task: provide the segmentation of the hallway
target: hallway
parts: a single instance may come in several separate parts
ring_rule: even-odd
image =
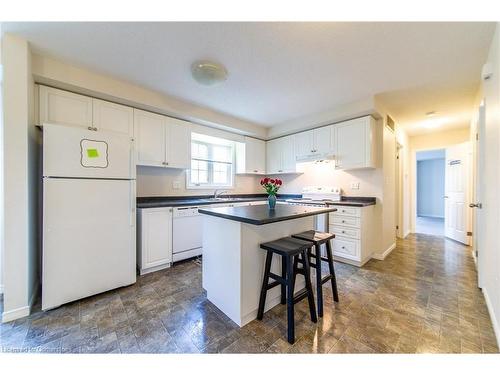
[[[444,236],[444,218],[437,218],[421,216],[417,216],[416,221],[416,225],[415,232],[421,234],[425,234],[439,236]]]
[[[308,309],[305,299],[296,306],[296,343],[290,346],[286,341],[286,310],[280,304],[265,314],[263,322],[255,321],[240,329],[207,300],[201,285],[201,266],[195,262],[187,261],[169,269],[140,277],[135,285],[78,301],[48,312],[37,311],[28,318],[0,325],[0,352],[20,351],[72,353],[271,353],[498,353],[498,348],[483,296],[476,284],[475,264],[469,249],[457,243],[440,237],[416,234],[398,242],[396,249],[383,261],[370,260],[362,269],[336,262],[336,270],[339,283],[340,303],[333,303],[331,290],[325,284],[325,315],[316,325],[308,319]]]

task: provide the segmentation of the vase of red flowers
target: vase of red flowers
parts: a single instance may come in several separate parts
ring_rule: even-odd
[[[261,185],[266,191],[268,195],[268,200],[269,208],[270,210],[274,210],[276,205],[276,195],[279,189],[282,185],[282,180],[276,178],[276,179],[266,177],[262,179],[261,179],[260,183]]]

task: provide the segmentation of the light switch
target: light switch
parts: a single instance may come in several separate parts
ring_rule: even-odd
[[[178,180],[174,180],[172,183],[172,188],[175,189],[180,189],[181,187],[181,182]]]
[[[352,182],[351,185],[351,189],[354,190],[359,190],[360,186],[360,183],[358,182]]]

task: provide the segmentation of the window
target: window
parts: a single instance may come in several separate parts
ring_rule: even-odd
[[[192,132],[191,149],[191,167],[187,174],[187,184],[188,188],[233,187],[234,161],[234,142],[219,138],[193,133]]]

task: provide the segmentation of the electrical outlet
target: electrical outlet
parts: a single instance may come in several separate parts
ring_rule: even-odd
[[[354,190],[359,190],[360,186],[360,183],[358,182],[352,182],[351,185],[351,189]]]
[[[181,182],[178,180],[174,180],[172,183],[172,188],[177,190],[178,189],[182,188],[181,187]]]

